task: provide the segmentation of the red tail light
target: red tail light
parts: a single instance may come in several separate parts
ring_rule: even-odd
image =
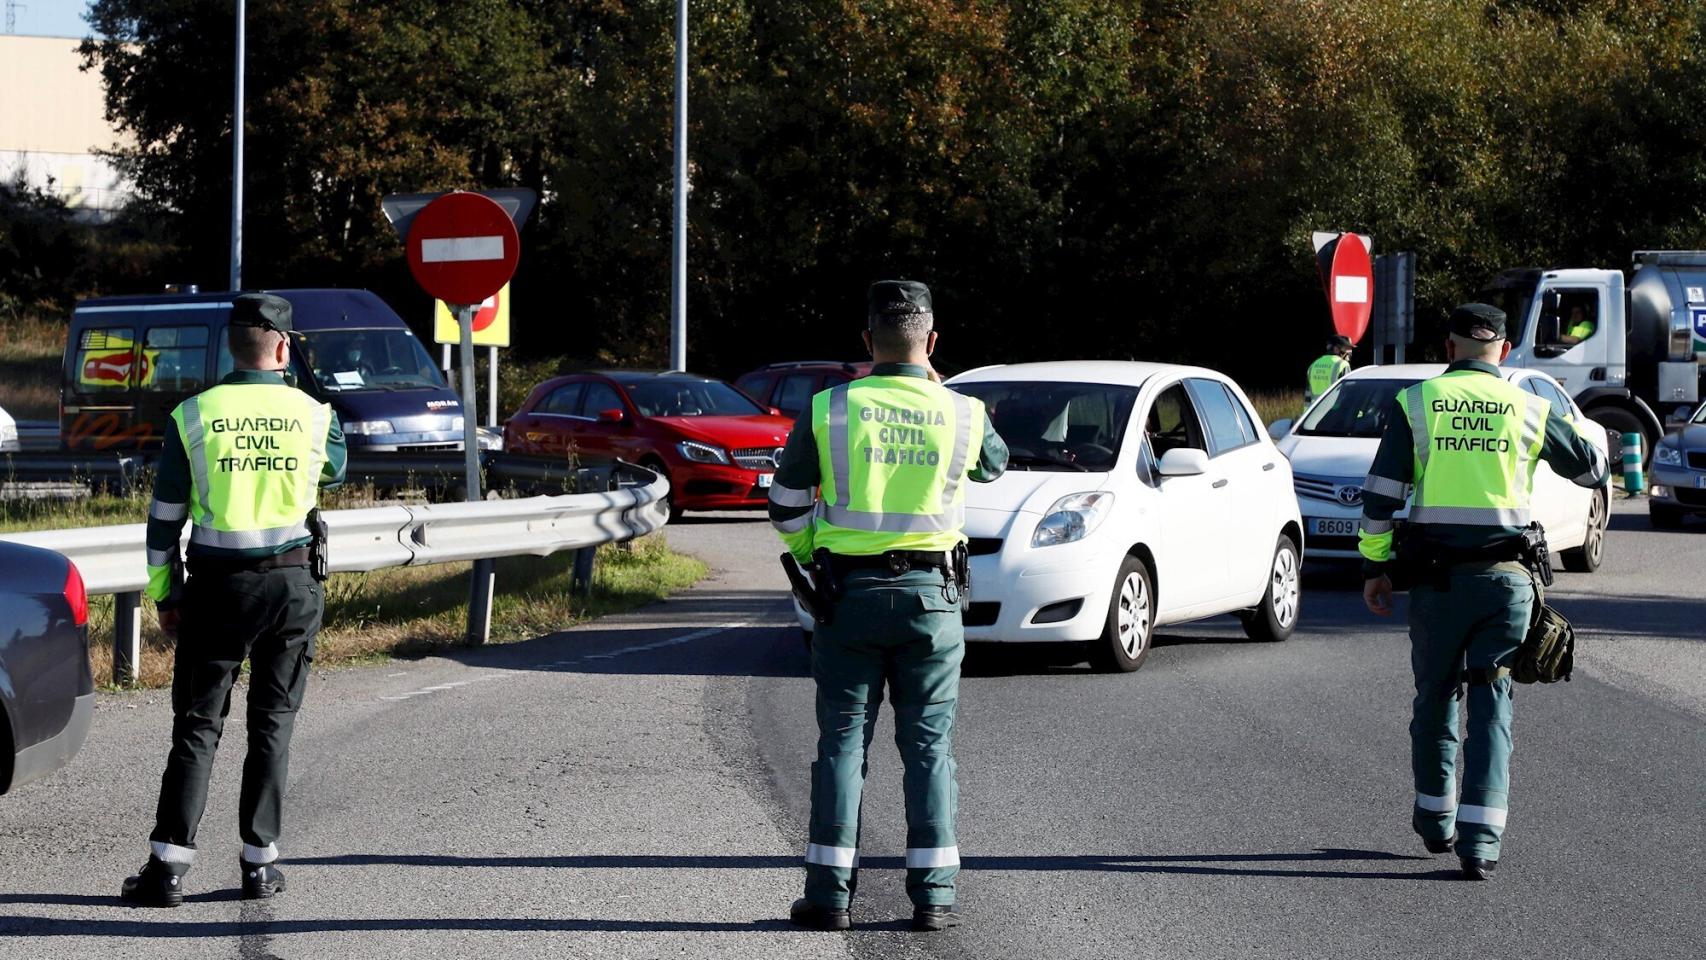
[[[86,626],[88,613],[88,601],[84,582],[75,564],[68,561],[68,571],[63,590],[63,594],[72,615],[75,625]]]

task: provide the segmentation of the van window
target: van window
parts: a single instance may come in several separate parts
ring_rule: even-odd
[[[429,388],[446,389],[446,384],[436,364],[416,337],[405,328],[355,328],[305,331],[300,350],[316,382],[326,391],[335,393],[368,390],[387,390]]]
[[[135,328],[124,327],[88,328],[81,333],[75,358],[76,368],[76,390],[81,393],[120,392],[130,389],[135,378]]]
[[[145,332],[143,355],[146,361],[140,385],[144,391],[176,393],[198,392],[204,386],[207,366],[208,328],[204,326],[155,327]]]

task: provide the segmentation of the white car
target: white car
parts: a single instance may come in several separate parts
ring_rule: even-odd
[[[1135,671],[1148,655],[1157,626],[1236,612],[1252,638],[1283,641],[1292,633],[1299,614],[1302,528],[1288,465],[1264,431],[1246,396],[1234,382],[1211,370],[1151,363],[1055,362],[979,368],[949,380],[950,388],[982,400],[1011,453],[1008,472],[994,482],[967,484],[965,530],[970,540],[972,588],[964,613],[966,637],[975,641],[1088,643],[1092,662],[1106,670]]]
[[[1315,401],[1297,421],[1280,420],[1269,427],[1281,451],[1290,460],[1311,560],[1358,560],[1357,530],[1362,510],[1362,486],[1374,457],[1392,401],[1403,388],[1445,372],[1445,364],[1408,364],[1364,367],[1353,371]],[[1565,569],[1584,573],[1597,569],[1603,560],[1609,509],[1609,484],[1593,489],[1578,487],[1541,463],[1536,469],[1532,516],[1544,526],[1551,549],[1560,552]],[[1506,380],[1549,401],[1556,412],[1590,427],[1591,423],[1552,377],[1537,370],[1513,368],[1502,371]],[[1593,427],[1582,432],[1605,453],[1605,432]],[[1409,512],[1407,506],[1394,518],[1402,522]]]
[[[2,408],[0,408],[0,452],[14,452],[21,449],[18,430],[15,420]]]

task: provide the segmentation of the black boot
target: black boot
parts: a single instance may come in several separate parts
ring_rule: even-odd
[[[1485,881],[1491,879],[1497,865],[1497,861],[1468,857],[1460,857],[1463,880]]]
[[[821,907],[801,898],[793,903],[790,912],[790,921],[796,925],[813,930],[828,931],[848,930],[851,926],[849,910],[845,908],[835,908]]]
[[[1440,854],[1452,852],[1456,839],[1455,832],[1442,840],[1435,840],[1424,838],[1424,845],[1427,851],[1434,854]]]
[[[261,864],[253,864],[239,859],[242,872],[242,899],[247,900],[268,899],[286,890],[285,876],[275,863]]]
[[[928,905],[915,907],[911,927],[915,931],[939,931],[958,926],[962,920],[955,905]]]
[[[184,900],[182,879],[188,871],[190,865],[165,862],[151,855],[149,860],[137,874],[127,878],[122,884],[121,899],[125,902],[136,906],[168,908],[180,906]]]

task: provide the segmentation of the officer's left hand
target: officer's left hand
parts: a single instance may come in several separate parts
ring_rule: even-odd
[[[181,612],[175,608],[167,610],[158,610],[159,625],[164,635],[172,639],[176,638],[181,619]]]
[[[1390,578],[1384,574],[1378,577],[1366,580],[1363,593],[1365,604],[1371,613],[1380,616],[1391,616],[1393,588]]]

